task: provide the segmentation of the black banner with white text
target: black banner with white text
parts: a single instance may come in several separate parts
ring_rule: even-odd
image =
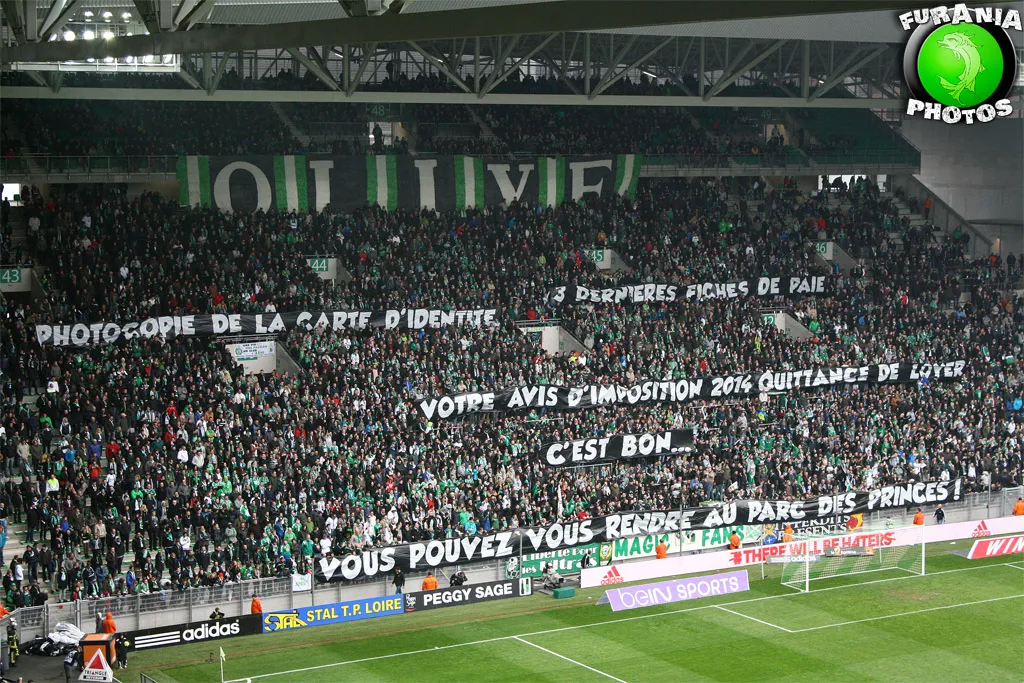
[[[609,303],[614,304],[669,303],[686,300],[736,299],[749,296],[762,297],[800,295],[822,295],[833,293],[834,279],[825,276],[793,275],[721,282],[678,284],[661,282],[624,285],[608,288],[594,289],[578,285],[564,285],[550,289],[546,297],[550,303],[571,305],[591,303]]]
[[[394,309],[383,311],[310,311],[256,314],[212,314],[156,317],[122,324],[110,322],[46,325],[36,325],[36,337],[39,345],[70,346],[84,346],[115,343],[124,340],[182,336],[275,334],[297,328],[310,331],[317,329],[341,330],[374,328],[397,329],[417,329],[459,326],[489,327],[496,324],[497,309],[450,310],[430,309]]]
[[[540,448],[546,464],[552,467],[571,467],[587,465],[600,465],[608,462],[656,457],[683,453],[693,451],[694,433],[693,429],[668,431],[652,434],[629,434],[542,444]]]
[[[589,385],[578,387],[568,387],[553,385],[528,385],[496,392],[477,392],[436,397],[420,400],[416,405],[426,420],[449,419],[475,413],[508,412],[512,413],[537,409],[568,410],[620,405],[647,405],[661,403],[685,403],[696,400],[745,398],[764,392],[786,392],[798,389],[823,387],[917,382],[924,379],[947,380],[961,378],[966,364],[963,359],[942,363],[911,363],[907,362],[849,367],[832,367],[803,370],[771,371],[730,376],[708,377],[665,381],[651,380],[632,385]]]
[[[526,577],[485,583],[450,587],[426,591],[406,593],[404,597],[404,608],[407,613],[510,598],[526,597],[532,594],[532,578]]]
[[[183,644],[191,644],[239,636],[262,634],[261,619],[259,615],[244,615],[242,616],[163,626],[133,631],[127,634],[130,650],[141,650]]]
[[[958,501],[962,494],[962,479],[949,481],[920,482],[884,487],[865,492],[856,491],[798,501],[766,501],[744,500],[704,507],[659,511],[629,512],[569,522],[557,522],[548,526],[508,530],[490,534],[418,542],[400,546],[373,549],[340,557],[324,557],[315,564],[314,575],[318,583],[347,581],[391,573],[397,568],[407,571],[423,571],[445,566],[509,558],[532,553],[549,552],[584,544],[609,542],[628,537],[747,525],[782,524],[838,515],[850,515],[899,508]]]

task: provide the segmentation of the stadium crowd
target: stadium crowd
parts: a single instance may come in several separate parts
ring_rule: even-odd
[[[237,155],[295,153],[301,147],[268,103],[208,103],[131,101],[110,103],[101,101],[68,100],[54,101],[19,99],[5,103],[5,116],[16,121],[32,152],[63,156],[124,156],[210,154]],[[68,120],[76,121],[74,128],[66,126]]]
[[[798,498],[917,479],[966,477],[973,488],[1020,485],[1024,444],[1020,359],[1024,338],[1024,302],[1008,298],[996,283],[1020,275],[1020,261],[968,260],[961,242],[931,243],[902,221],[892,203],[868,183],[807,197],[737,180],[696,179],[641,184],[637,199],[596,199],[551,210],[520,204],[449,213],[394,211],[226,214],[174,206],[153,194],[130,200],[119,188],[70,192],[33,202],[30,250],[47,269],[47,299],[5,305],[0,449],[4,478],[0,502],[9,524],[26,523],[33,557],[8,558],[8,603],[38,601],[47,586],[60,597],[91,597],[183,588],[305,571],[322,554],[604,514],[751,497]],[[532,413],[430,423],[415,410],[416,398],[529,383],[600,383],[904,360],[941,361],[966,359],[963,381],[803,391],[751,401]],[[161,314],[405,308],[497,308],[499,324],[492,328],[455,327],[433,330],[294,331],[280,338],[302,370],[295,374],[244,375],[216,338],[157,339],[83,348],[39,347],[32,332],[35,322],[121,321]],[[717,281],[768,274],[826,273],[809,244],[827,238],[871,259],[827,296],[622,305],[553,305],[545,297],[551,287],[568,283],[609,286],[585,254],[596,244],[614,249],[633,268],[632,281]],[[549,469],[536,454],[540,442],[695,425],[697,451],[691,455],[569,471]],[[586,343],[587,351],[551,357],[514,325],[522,319],[558,319]],[[800,342],[759,321],[767,304],[798,314],[814,337]],[[304,264],[306,253],[335,253],[354,278],[331,287]],[[887,248],[890,233],[900,233],[902,246]]]

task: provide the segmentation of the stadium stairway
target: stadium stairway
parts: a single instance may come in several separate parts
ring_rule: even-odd
[[[277,102],[271,102],[271,107],[276,114],[292,135],[297,140],[301,143],[303,147],[308,149],[311,143],[311,136],[307,134],[299,128],[285,112]]]
[[[790,337],[799,340],[812,338],[816,335],[804,325],[802,320],[792,309],[776,307],[761,308],[762,323],[769,322]],[[728,211],[732,214],[740,214],[741,200],[746,202],[748,217],[755,217],[762,203],[760,199],[745,198],[735,193],[730,193],[725,201]],[[822,264],[829,265],[824,260]]]
[[[481,134],[480,135],[481,139],[495,139],[498,137],[494,132],[478,114],[475,107],[470,105],[465,105],[467,111],[474,122],[479,126]]]
[[[23,555],[26,548],[28,547],[24,540],[27,535],[27,525],[23,523],[19,524],[13,524],[8,519],[8,536],[6,545],[3,551],[5,561],[9,562],[11,558]]]
[[[912,211],[908,203],[904,200],[899,198],[891,192],[883,192],[881,196],[891,199],[898,208],[899,212],[900,218],[907,218],[912,227],[925,226],[929,221],[920,213]],[[901,238],[901,234],[897,232],[893,232],[889,233],[889,246],[901,248],[903,243]],[[945,231],[936,229],[932,231],[932,242],[941,241],[945,236]]]
[[[25,216],[25,207],[21,206],[12,206],[10,216],[10,222],[12,227],[11,238],[11,244],[15,246],[24,244],[27,240],[28,233],[27,224]]]
[[[24,138],[20,129],[15,120],[15,117],[8,117],[4,123],[6,135],[13,140],[17,141],[18,147],[16,151],[17,155],[25,159],[28,170],[32,175],[45,175],[45,169],[40,162],[37,154],[33,154],[31,149]]]

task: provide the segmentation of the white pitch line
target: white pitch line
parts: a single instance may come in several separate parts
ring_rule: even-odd
[[[839,623],[794,630],[791,633],[801,633],[877,621],[907,616],[936,611],[945,610],[969,606],[994,602],[1024,598],[1024,594],[1020,595],[1010,596],[963,603],[953,605],[934,607],[902,613],[868,618]]]
[[[605,672],[589,666],[565,656],[531,642],[525,640],[517,636],[511,637],[517,641],[533,647],[563,660],[620,683],[626,683],[626,682]]]
[[[1024,566],[1020,566],[1014,563],[1008,563],[1006,566],[1010,567],[1024,571]]]
[[[470,642],[459,643],[412,651],[405,651],[386,655],[382,655],[297,669],[244,677],[240,679],[233,679],[224,683],[241,683],[245,681],[317,670],[352,664],[356,664],[411,655],[430,653],[454,648],[465,647],[507,640],[514,636],[506,636]]]
[[[752,616],[731,610],[721,606],[715,606],[722,611],[756,622],[763,625],[767,626],[789,633],[794,633],[790,629],[765,621],[759,619]]]
[[[347,665],[387,659],[410,655],[422,654],[448,649],[478,645],[525,637],[548,634],[666,616],[707,609],[711,609],[722,606],[726,607],[782,598],[790,598],[835,590],[840,590],[862,586],[918,578],[922,575],[909,575],[818,589],[809,593],[789,593],[710,605],[686,608],[651,614],[639,615],[585,624],[543,630],[526,633],[455,644],[413,651],[408,651],[333,663],[311,667],[250,676],[224,682],[228,683],[242,683],[248,681]],[[1008,562],[991,564],[930,573],[924,576],[933,576],[988,569],[998,567],[1008,566]]]
[[[654,618],[723,606],[727,607],[769,600],[794,597],[836,590],[842,590],[856,587],[919,578],[923,575],[913,574],[905,576],[901,576],[816,589],[810,592],[780,594],[703,606],[684,608],[651,614],[638,615],[588,624],[569,626],[532,632],[518,635],[523,637],[568,631],[610,624]],[[934,572],[923,576],[932,576],[981,570],[1004,566],[1005,562],[993,564]]]

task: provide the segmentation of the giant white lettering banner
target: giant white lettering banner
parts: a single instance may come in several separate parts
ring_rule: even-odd
[[[672,430],[654,434],[627,434],[542,444],[540,448],[548,465],[554,467],[571,467],[589,465],[599,465],[614,461],[650,458],[689,452],[693,450],[694,429]]]
[[[798,501],[743,500],[712,506],[661,511],[629,512],[569,522],[557,522],[546,527],[532,527],[469,537],[438,539],[385,548],[378,548],[339,557],[324,558],[317,562],[314,572],[317,582],[336,582],[389,573],[396,568],[412,571],[552,551],[584,544],[613,541],[634,536],[733,526],[789,522],[839,514],[853,514],[928,503],[947,503],[960,499],[962,479],[946,482],[919,482],[861,492],[856,491]]]
[[[88,324],[41,324],[36,326],[36,337],[39,345],[70,346],[84,346],[115,343],[124,340],[164,337],[209,335],[274,334],[297,328],[311,331],[317,329],[341,330],[374,328],[395,329],[418,329],[454,326],[491,326],[496,324],[496,309],[453,310],[428,309],[393,309],[384,311],[306,311],[283,313],[251,314],[215,314],[157,317],[125,323],[103,322]]]
[[[520,201],[532,206],[557,207],[565,201],[577,201],[594,192],[602,197],[635,196],[644,157],[633,154],[599,157],[492,157],[422,155],[333,156],[309,155],[229,157],[181,156],[177,168],[181,205],[211,207],[228,211],[303,211],[328,207],[348,211],[376,205],[390,211],[431,209],[450,211]]]
[[[913,526],[890,530],[802,540],[793,542],[692,555],[677,556],[664,559],[622,563],[610,566],[583,569],[581,573],[581,588],[649,580],[673,576],[716,571],[759,564],[774,558],[823,553],[826,548],[880,548],[919,545],[923,539],[925,543],[937,543],[984,536],[1024,532],[1024,517],[1016,516],[932,526]]]
[[[705,377],[666,381],[650,380],[631,385],[589,385],[578,387],[568,387],[553,385],[527,385],[501,391],[481,392],[447,395],[420,400],[416,406],[427,420],[450,419],[471,413],[515,412],[543,409],[566,410],[618,405],[644,405],[662,403],[684,403],[696,400],[751,397],[761,392],[785,392],[797,389],[821,387],[915,382],[925,378],[943,380],[960,378],[967,364],[962,359],[943,363],[895,363],[846,367],[830,367],[800,370],[770,371],[729,376]]]
[[[735,299],[748,296],[761,297],[800,295],[823,295],[833,292],[834,280],[825,276],[794,275],[730,281],[681,284],[661,282],[624,285],[615,287],[595,289],[577,285],[563,285],[554,288],[547,293],[548,302],[559,304],[609,303],[614,304],[669,303],[685,300]]]

